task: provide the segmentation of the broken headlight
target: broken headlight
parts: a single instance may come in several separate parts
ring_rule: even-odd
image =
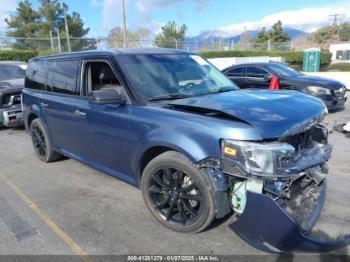
[[[309,91],[317,95],[331,95],[331,90],[323,87],[315,86],[309,86],[307,87]]]
[[[229,140],[222,140],[222,156],[224,160],[226,159],[238,166],[246,172],[252,175],[261,176],[275,176],[282,173],[286,169],[294,164],[295,151],[294,147],[286,143],[270,142],[272,143],[259,143],[239,141]]]

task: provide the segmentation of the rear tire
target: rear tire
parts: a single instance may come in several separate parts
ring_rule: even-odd
[[[174,231],[186,233],[193,233],[202,231],[213,221],[215,211],[212,196],[210,192],[209,186],[201,174],[197,166],[192,163],[186,156],[174,151],[167,151],[150,161],[144,170],[141,179],[141,188],[144,200],[148,209],[155,218],[164,226]]]
[[[61,155],[55,151],[54,151],[51,143],[49,139],[45,128],[42,122],[38,117],[31,122],[30,129],[30,133],[32,140],[34,150],[37,156],[41,161],[49,163],[58,160],[61,156]]]

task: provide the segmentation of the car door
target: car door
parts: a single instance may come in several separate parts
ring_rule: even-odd
[[[75,149],[74,154],[83,161],[104,171],[128,181],[133,182],[131,175],[131,154],[132,150],[135,145],[135,134],[130,130],[129,115],[130,102],[113,65],[107,58],[97,58],[83,61],[81,75],[81,96],[73,99],[73,108],[75,131],[73,136]],[[126,104],[118,106],[111,104],[95,104],[89,102],[89,96],[92,91],[101,90],[112,89],[119,93],[127,99]]]
[[[239,67],[234,67],[226,71],[225,70],[225,75],[234,83],[239,87],[241,88],[245,88],[246,86],[245,69],[245,67],[243,66],[237,66]]]
[[[71,138],[73,130],[72,123],[74,121],[72,111],[72,102],[74,96],[78,95],[79,91],[77,87],[77,79],[79,63],[79,59],[71,59],[67,60],[50,60],[46,62],[47,71],[46,92],[43,92],[40,96],[40,106],[51,140],[56,148],[65,151],[71,151],[72,149]]]
[[[266,89],[269,88],[271,78],[269,73],[265,70],[259,67],[255,66],[247,66],[246,69],[246,87],[249,88],[262,88]]]

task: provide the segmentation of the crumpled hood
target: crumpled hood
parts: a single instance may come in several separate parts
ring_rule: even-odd
[[[196,109],[220,112],[238,119],[250,124],[257,130],[264,139],[280,138],[284,136],[299,133],[306,129],[315,123],[321,121],[326,113],[326,108],[322,101],[317,98],[307,95],[297,91],[280,91],[258,90],[240,90],[204,96],[187,98],[174,101],[170,103],[173,107],[185,110],[194,110]]]
[[[317,86],[326,88],[334,90],[337,89],[344,87],[344,84],[339,81],[333,79],[322,77],[317,76],[313,76],[301,75],[302,76],[294,77],[291,80],[295,83],[300,84],[304,86]]]

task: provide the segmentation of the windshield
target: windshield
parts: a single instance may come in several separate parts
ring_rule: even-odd
[[[25,72],[26,66],[25,64],[23,65],[0,65],[0,81],[8,80],[13,79],[20,78],[24,78],[25,76]]]
[[[205,95],[214,93],[230,91],[239,89],[218,70],[198,55],[183,55],[153,54],[148,55],[126,55],[117,57],[120,63],[131,82],[133,86],[139,90],[148,101],[173,99]]]
[[[301,73],[293,69],[282,64],[268,64],[267,67],[274,72],[277,76],[282,77],[294,77],[302,75]]]

